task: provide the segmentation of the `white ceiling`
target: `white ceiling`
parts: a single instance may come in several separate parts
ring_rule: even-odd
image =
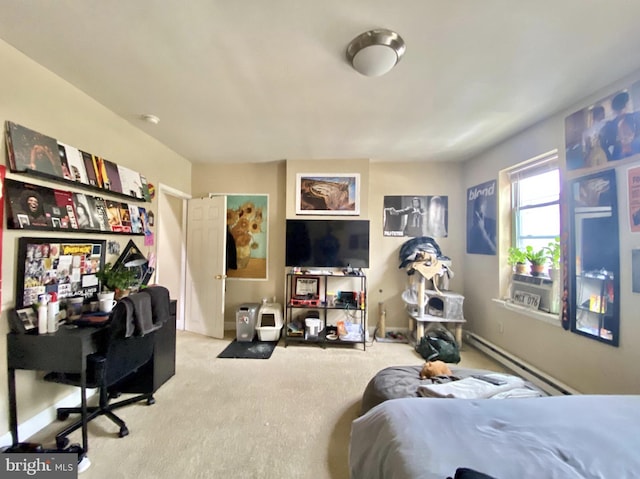
[[[0,37],[192,162],[254,162],[293,159],[370,158],[374,160],[463,160],[554,113],[564,109],[606,85],[640,68],[639,0],[111,0],[3,0],[0,9]],[[356,35],[376,27],[397,30],[408,46],[404,58],[389,74],[376,78],[364,77],[348,66],[344,49]],[[162,120],[156,127],[139,120],[144,113],[157,115]]]

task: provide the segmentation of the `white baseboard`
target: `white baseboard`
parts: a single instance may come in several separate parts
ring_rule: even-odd
[[[56,420],[57,412],[57,408],[64,407],[76,407],[80,405],[81,399],[80,390],[78,389],[62,399],[55,404],[42,411],[24,422],[18,425],[18,436],[21,442],[25,442],[29,438]],[[13,443],[10,431],[0,437],[0,447],[9,446]],[[97,389],[87,389],[87,399],[93,396],[97,393]]]
[[[534,384],[546,392],[551,395],[572,395],[581,394],[580,392],[561,382],[550,375],[536,368],[515,355],[501,348],[475,333],[465,332],[465,341],[475,348],[481,351],[515,373]]]

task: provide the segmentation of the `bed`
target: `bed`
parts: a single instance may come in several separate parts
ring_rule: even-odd
[[[398,479],[443,479],[454,476],[456,469],[466,467],[498,479],[556,479],[587,478],[616,479],[640,477],[640,395],[576,395],[515,399],[472,399],[405,398],[386,400],[352,422],[349,456],[351,479],[393,478]]]
[[[364,390],[361,406],[361,414],[365,413],[372,408],[385,401],[392,399],[414,397],[421,397],[420,388],[432,383],[431,380],[419,378],[422,365],[406,365],[402,366],[393,366],[382,369],[371,379]],[[493,371],[460,367],[453,365],[449,365],[454,378],[465,379],[475,375],[482,375],[491,374]],[[541,396],[546,394],[529,382],[525,382],[527,387],[540,393]],[[436,382],[446,382],[447,378],[439,377]]]

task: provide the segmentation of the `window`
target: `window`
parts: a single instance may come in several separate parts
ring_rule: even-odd
[[[547,245],[560,235],[560,177],[558,163],[557,150],[520,164],[508,171],[511,188],[512,238],[512,245],[522,249],[529,245],[536,251]]]

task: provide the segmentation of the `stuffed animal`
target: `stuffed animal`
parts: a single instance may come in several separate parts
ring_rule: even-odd
[[[445,362],[439,360],[434,361],[427,361],[424,365],[420,373],[420,379],[427,379],[436,376],[451,376],[452,372]]]

